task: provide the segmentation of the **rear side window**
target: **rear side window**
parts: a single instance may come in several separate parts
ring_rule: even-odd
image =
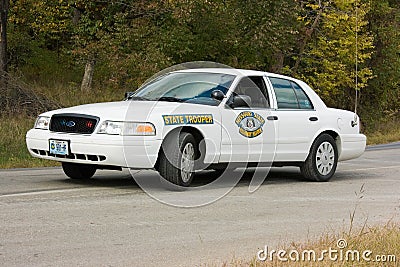
[[[276,95],[277,100],[279,109],[313,109],[312,104],[308,97],[305,93],[300,86],[293,82],[285,79],[269,77]]]
[[[292,87],[293,87],[297,97],[300,109],[313,109],[311,102],[308,97],[305,93],[301,88],[300,86],[293,82],[291,82]]]

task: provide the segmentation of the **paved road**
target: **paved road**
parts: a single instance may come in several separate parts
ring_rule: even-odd
[[[370,149],[359,159],[340,164],[333,180],[328,183],[314,183],[302,181],[296,168],[274,168],[260,189],[252,194],[247,193],[251,172],[247,173],[234,190],[217,202],[200,208],[176,208],[159,203],[145,194],[135,183],[128,172],[101,171],[89,182],[78,182],[66,179],[61,170],[57,168],[0,171],[0,266],[194,266],[202,264],[218,264],[224,261],[229,261],[234,257],[253,258],[258,250],[266,245],[273,249],[283,242],[307,240],[327,231],[336,231],[349,228],[349,214],[355,210],[355,224],[361,225],[366,221],[370,224],[386,223],[390,220],[400,221],[400,146],[393,146],[388,149]],[[136,175],[149,175],[147,170]],[[202,178],[206,179],[209,173],[204,173]]]

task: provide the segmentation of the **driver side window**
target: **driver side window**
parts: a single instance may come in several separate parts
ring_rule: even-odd
[[[239,95],[244,96],[248,96],[250,100],[248,104],[247,102],[249,108],[270,108],[267,92],[266,86],[264,80],[262,76],[248,76],[250,77],[245,77],[241,79],[241,80],[236,87],[233,93],[229,102],[233,102],[233,97]]]

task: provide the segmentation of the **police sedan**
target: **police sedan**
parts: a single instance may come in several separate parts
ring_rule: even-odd
[[[358,115],[350,111],[328,108],[316,93],[304,82],[290,77],[260,71],[217,68],[204,68],[175,71],[164,74],[146,83],[135,92],[128,93],[124,101],[83,105],[46,112],[39,115],[33,128],[26,135],[27,148],[32,156],[61,162],[65,174],[72,179],[87,179],[92,177],[98,169],[155,169],[170,183],[189,187],[197,170],[212,169],[222,171],[238,164],[249,166],[267,164],[274,166],[298,166],[305,178],[316,181],[327,181],[334,175],[338,162],[359,157],[365,151],[366,137],[360,132]]]

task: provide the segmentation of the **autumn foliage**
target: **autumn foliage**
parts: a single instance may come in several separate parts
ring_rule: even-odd
[[[400,102],[400,3],[395,0],[295,0],[276,0],[272,1],[250,0],[192,0],[135,1],[131,0],[107,1],[77,0],[10,0],[8,23],[8,66],[10,74],[21,78],[26,84],[41,88],[61,88],[65,90],[79,90],[85,70],[91,64],[93,76],[85,89],[94,90],[115,89],[119,94],[123,91],[132,91],[153,74],[166,67],[187,61],[213,61],[240,68],[249,68],[286,74],[303,79],[309,83],[330,106],[354,110],[356,90],[358,90],[359,111],[367,124],[382,116],[399,116]]]

